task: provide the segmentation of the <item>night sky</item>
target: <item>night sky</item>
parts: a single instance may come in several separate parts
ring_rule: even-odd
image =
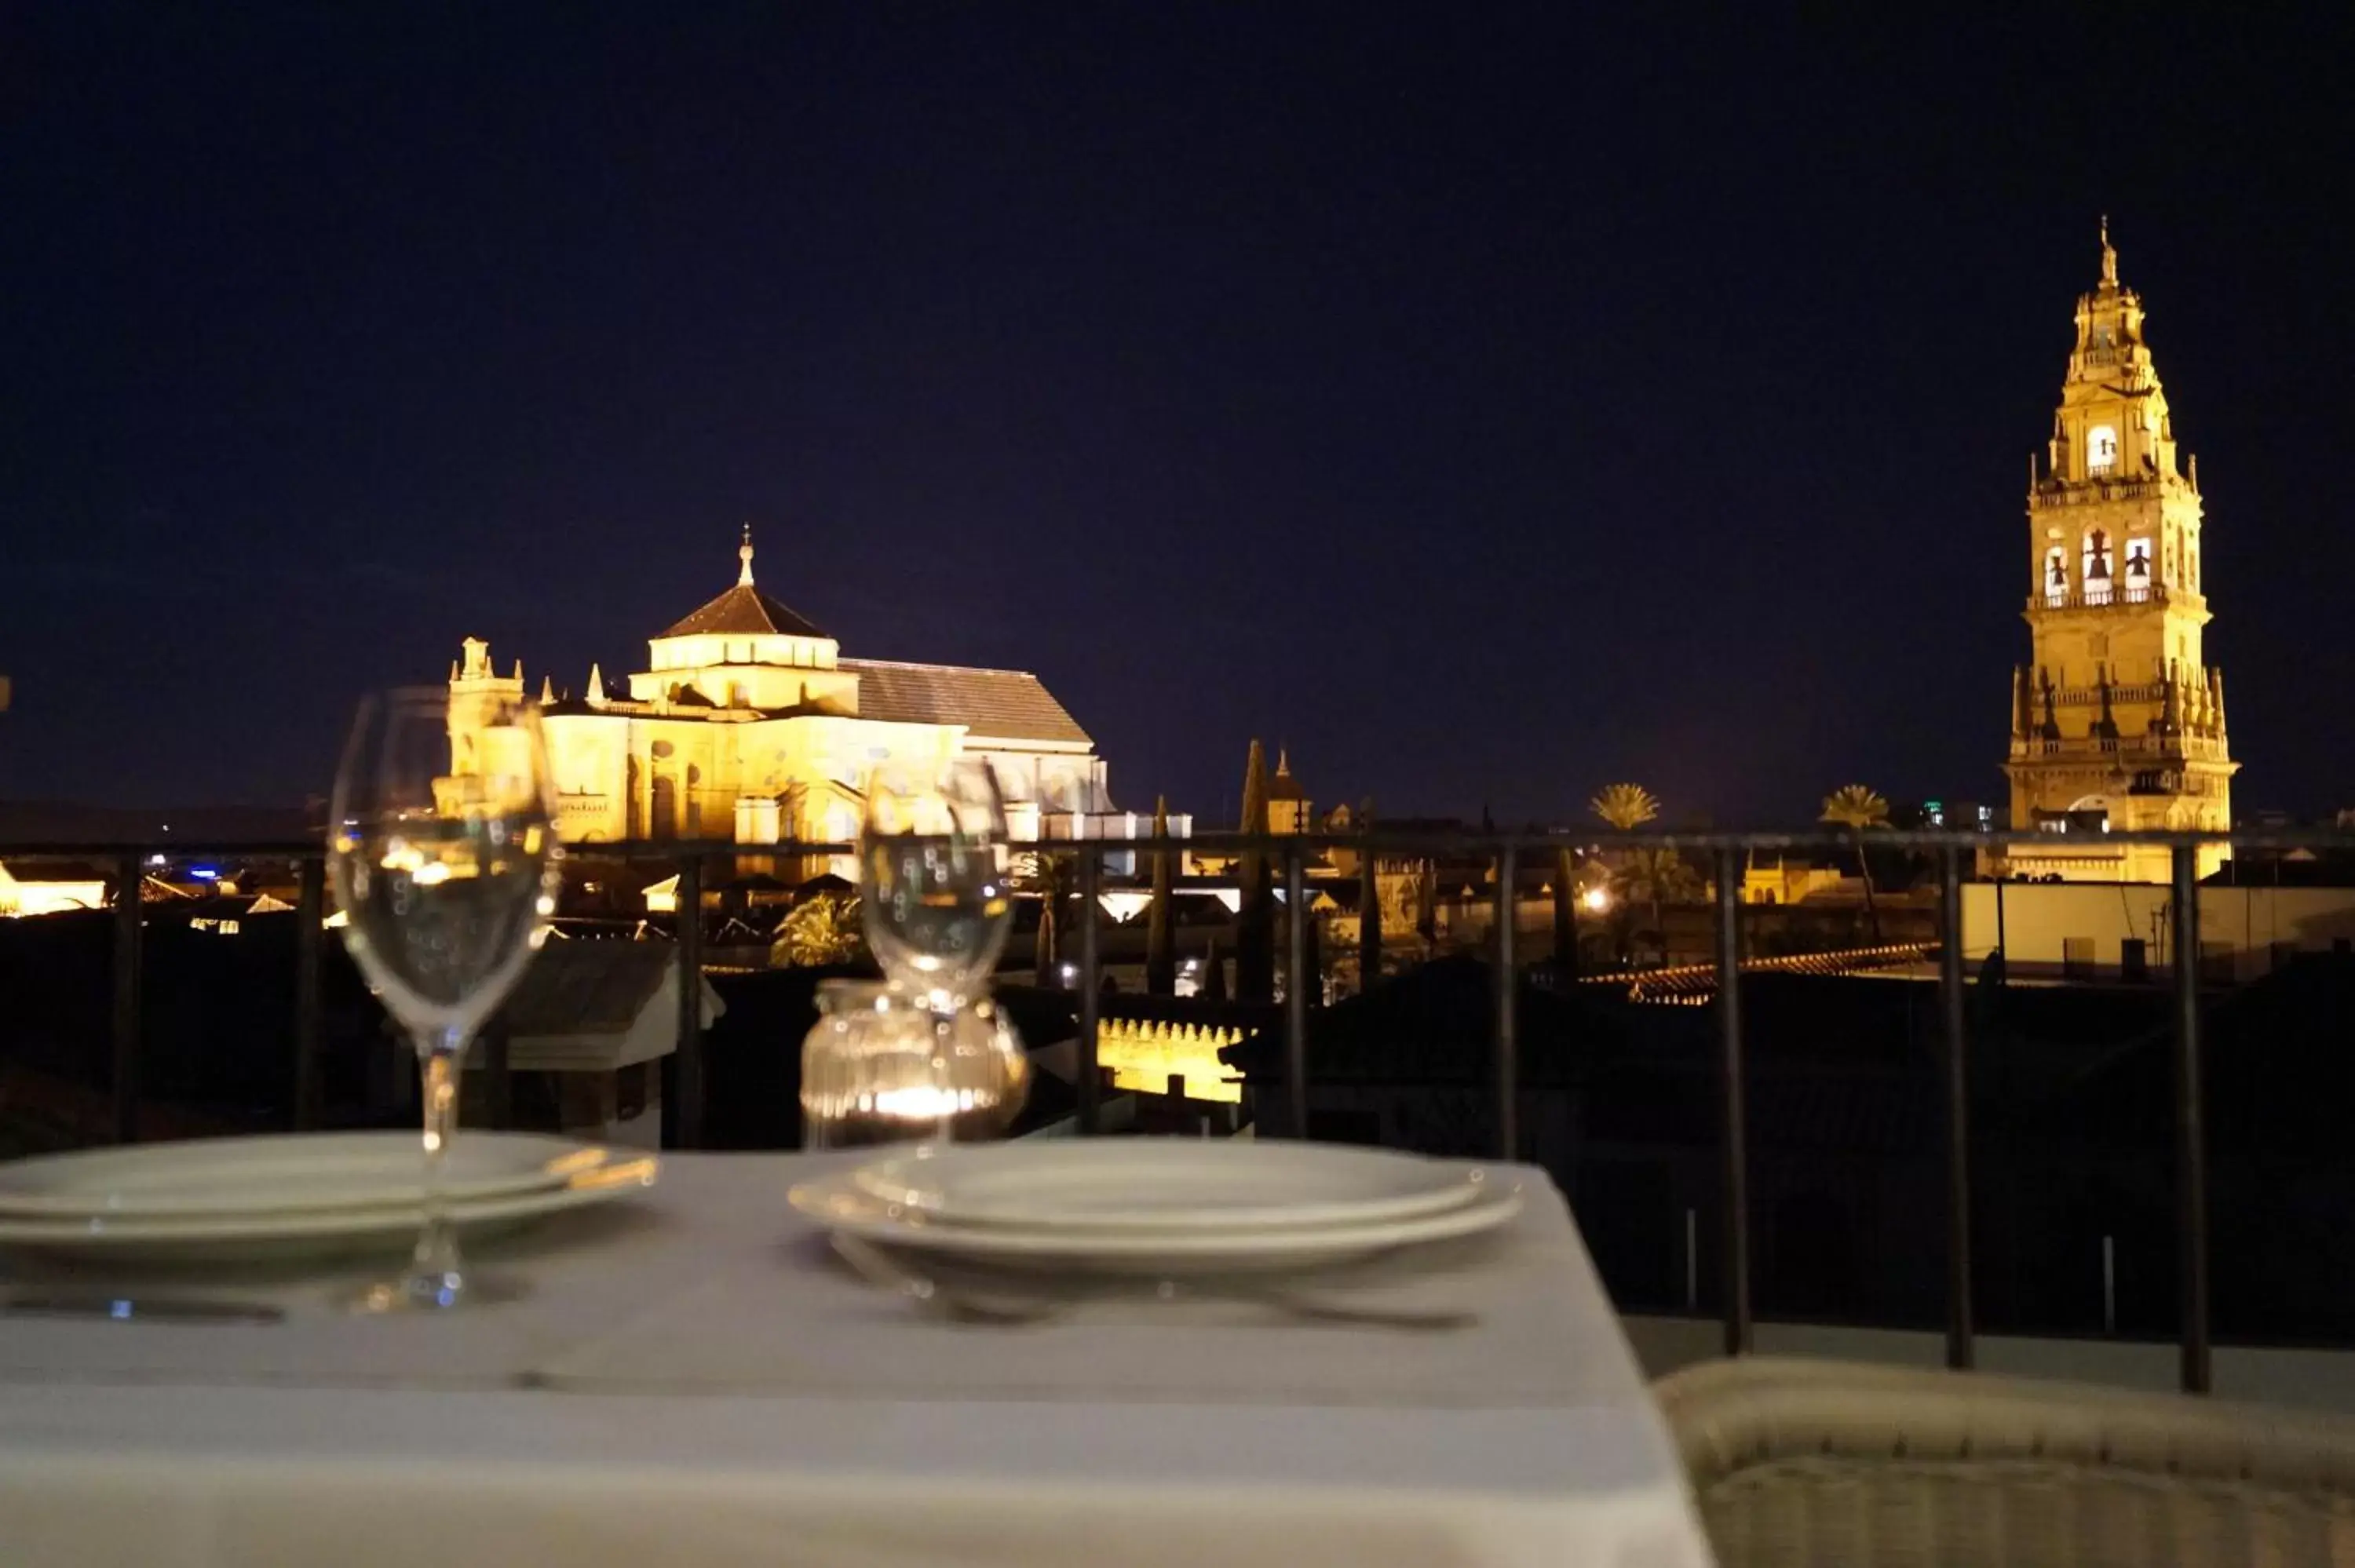
[[[761,582],[862,655],[1034,669],[1095,736],[1122,804],[1231,814],[1249,737],[1283,742],[1320,802],[1374,794],[1385,811],[1554,818],[1622,777],[1724,825],[1790,821],[1849,779],[1902,798],[2001,798],[2010,664],[2026,658],[2023,484],[2046,436],[2105,211],[2208,499],[2209,656],[2226,670],[2240,810],[2355,805],[2355,459],[2348,344],[2355,260],[2344,37],[2139,7],[1933,29],[1902,7],[1815,8],[1786,23],[1581,17],[1575,6],[99,5],[63,0],[0,12],[0,655],[17,702],[0,720],[0,799],[289,803],[325,788],[348,705],[365,685],[440,679],[467,633],[570,687],[641,666],[646,637],[733,581],[738,525],[753,523]]]

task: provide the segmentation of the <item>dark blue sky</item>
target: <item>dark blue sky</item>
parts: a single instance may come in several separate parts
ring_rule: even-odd
[[[730,582],[738,523],[753,520],[762,583],[864,655],[1032,668],[1096,736],[1124,803],[1230,811],[1248,737],[1281,738],[1321,800],[1374,793],[1388,810],[1551,817],[1623,776],[1723,823],[1786,821],[1850,778],[1902,796],[1999,797],[2010,664],[2022,657],[2024,464],[2043,440],[2105,210],[2209,502],[2208,576],[2246,809],[2355,804],[2348,292],[2355,270],[2341,35],[2118,9],[1951,27],[1828,6],[1777,24],[1485,6],[101,5],[57,3],[0,12],[0,663],[18,690],[0,726],[0,798],[283,801],[324,787],[346,709],[363,685],[439,677],[468,632],[569,685],[638,665],[646,636]]]

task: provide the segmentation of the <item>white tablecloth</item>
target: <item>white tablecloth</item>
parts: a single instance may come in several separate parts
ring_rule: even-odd
[[[1675,1568],[1709,1561],[1669,1441],[1565,1208],[1541,1172],[1519,1171],[1532,1202],[1502,1237],[1440,1255],[1447,1274],[1401,1289],[1476,1306],[1476,1327],[1427,1333],[1308,1322],[1238,1303],[1110,1303],[1032,1327],[936,1322],[838,1270],[783,1193],[811,1164],[795,1156],[674,1156],[658,1188],[614,1210],[570,1215],[477,1260],[530,1287],[521,1299],[444,1319],[347,1319],[320,1280],[199,1281],[203,1288],[287,1304],[287,1321],[240,1325],[0,1318],[0,1563],[208,1568],[272,1563],[653,1565],[1184,1564],[1614,1565]]]

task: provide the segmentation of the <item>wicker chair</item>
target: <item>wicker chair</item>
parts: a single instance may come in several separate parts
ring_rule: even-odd
[[[2286,1412],[2050,1382],[1814,1361],[1755,1359],[1700,1364],[1662,1380],[1654,1389],[1677,1439],[1721,1568],[1815,1565],[2032,1564],[2037,1565],[2219,1564],[2355,1566],[2355,1423]]]

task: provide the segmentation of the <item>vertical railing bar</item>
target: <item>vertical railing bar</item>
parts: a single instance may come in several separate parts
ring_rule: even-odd
[[[2200,1033],[2200,921],[2197,847],[2185,842],[2173,849],[2175,1054],[2178,1145],[2178,1242],[2180,1298],[2180,1383],[2185,1393],[2205,1393],[2211,1388],[2209,1306],[2209,1242],[2207,1219],[2203,1089]]]
[[[1284,855],[1285,917],[1287,936],[1287,959],[1284,1035],[1292,1136],[1304,1140],[1309,1136],[1306,1048],[1306,1012],[1308,987],[1312,980],[1306,974],[1306,929],[1304,855],[1297,842],[1287,843]]]
[[[320,1123],[322,1109],[322,1037],[323,1017],[322,972],[324,937],[325,863],[323,858],[306,858],[298,864],[295,1024],[293,1121],[295,1130],[314,1130]]]
[[[1554,965],[1557,990],[1568,995],[1576,981],[1579,969],[1575,863],[1574,851],[1565,844],[1555,851],[1554,888],[1552,904]]]
[[[1945,1093],[1947,1115],[1948,1279],[1947,1366],[1958,1370],[1968,1370],[1974,1362],[1967,1049],[1963,974],[1960,851],[1949,845],[1941,853],[1940,902],[1942,937],[1940,997],[1944,1039]]]
[[[1727,1355],[1747,1354],[1753,1340],[1749,1269],[1749,1213],[1744,1106],[1743,1050],[1739,999],[1741,855],[1727,847],[1717,852],[1717,1001],[1721,1029],[1721,1090],[1724,1143],[1724,1343]]]
[[[676,1064],[672,1081],[678,1101],[673,1121],[678,1149],[695,1150],[702,1144],[706,1090],[702,1048],[702,890],[704,864],[700,853],[690,849],[680,854],[676,910],[676,974],[677,991]]]
[[[122,854],[117,863],[118,895],[112,957],[112,1117],[113,1141],[123,1144],[136,1142],[142,1028],[141,1008],[144,863],[140,855],[134,852]]]
[[[1509,1161],[1518,1158],[1518,1065],[1516,915],[1517,851],[1508,844],[1497,853],[1495,903],[1496,942],[1495,1014],[1495,1058],[1498,1158]]]
[[[1076,1050],[1079,1131],[1084,1135],[1100,1131],[1102,1072],[1099,1057],[1101,1013],[1099,927],[1101,861],[1092,841],[1084,840],[1078,859],[1078,931],[1080,949],[1080,994],[1078,999]]]

